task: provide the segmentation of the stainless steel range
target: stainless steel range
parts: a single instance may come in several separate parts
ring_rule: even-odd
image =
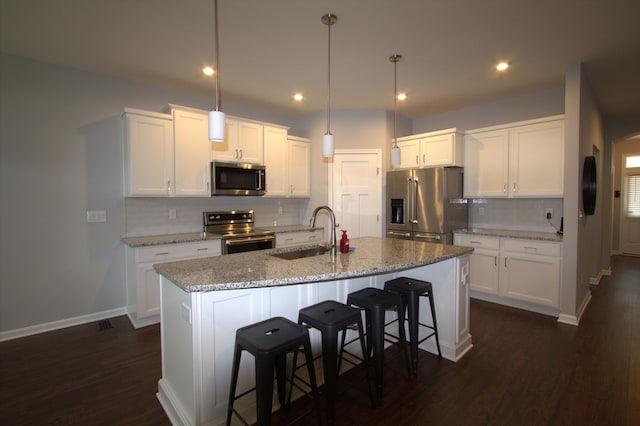
[[[209,237],[213,235],[222,237],[223,254],[230,254],[256,250],[261,250],[275,247],[275,232],[262,229],[256,229],[254,225],[254,210],[244,210],[242,211],[230,211],[208,212],[203,212],[204,230],[205,234]]]

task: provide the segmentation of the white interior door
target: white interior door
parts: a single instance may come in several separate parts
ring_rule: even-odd
[[[381,169],[381,152],[377,150],[361,150],[357,151],[336,151],[333,159],[331,192],[333,209],[336,216],[336,222],[341,225],[338,231],[347,229],[349,238],[371,236],[380,237],[382,232],[381,217],[381,194],[382,190]],[[336,237],[340,238],[340,231]]]
[[[624,253],[629,254],[640,255],[640,155],[623,155],[621,167],[621,180],[622,202],[620,212],[620,250]]]

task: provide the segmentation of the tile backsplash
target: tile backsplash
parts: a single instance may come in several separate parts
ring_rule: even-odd
[[[199,232],[203,230],[202,212],[206,211],[247,210],[251,209],[255,210],[256,226],[287,225],[301,224],[304,220],[303,218],[309,199],[280,199],[260,197],[222,197],[200,198],[153,198],[139,197],[139,198],[125,198],[126,220],[126,236],[139,236]],[[175,210],[175,219],[170,218],[170,212]]]
[[[469,215],[469,227],[482,228],[544,232],[556,232],[560,227],[561,219],[563,215],[563,199],[505,199],[484,198],[470,200]],[[546,208],[553,209],[552,217],[550,221],[546,219]]]

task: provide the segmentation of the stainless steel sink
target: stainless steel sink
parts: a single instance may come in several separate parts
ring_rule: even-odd
[[[270,256],[277,257],[282,259],[291,260],[322,255],[330,251],[330,246],[322,245],[324,246],[318,246],[296,250],[274,253],[269,254]]]

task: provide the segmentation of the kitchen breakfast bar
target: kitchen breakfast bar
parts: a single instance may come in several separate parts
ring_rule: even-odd
[[[275,256],[285,252],[299,251],[301,247],[255,251],[223,256],[156,264],[155,269],[160,275],[161,298],[162,373],[157,396],[173,424],[196,425],[222,425],[226,417],[235,335],[237,328],[280,315],[297,323],[299,309],[324,300],[346,301],[347,294],[368,287],[384,288],[384,282],[400,276],[432,282],[442,357],[453,361],[460,359],[472,346],[469,330],[469,255],[473,249],[464,247],[404,240],[367,237],[351,239],[352,252],[332,256],[328,253],[288,260]],[[237,389],[238,394],[253,387],[255,383],[252,358],[244,354]],[[236,401],[236,407],[248,419],[252,418],[255,407],[252,397]],[[427,300],[420,302],[420,322],[430,323],[430,308]],[[311,328],[310,333],[314,354],[320,354],[320,334]],[[427,339],[419,348],[437,354],[433,339]],[[317,377],[322,383],[321,363],[316,363]]]

